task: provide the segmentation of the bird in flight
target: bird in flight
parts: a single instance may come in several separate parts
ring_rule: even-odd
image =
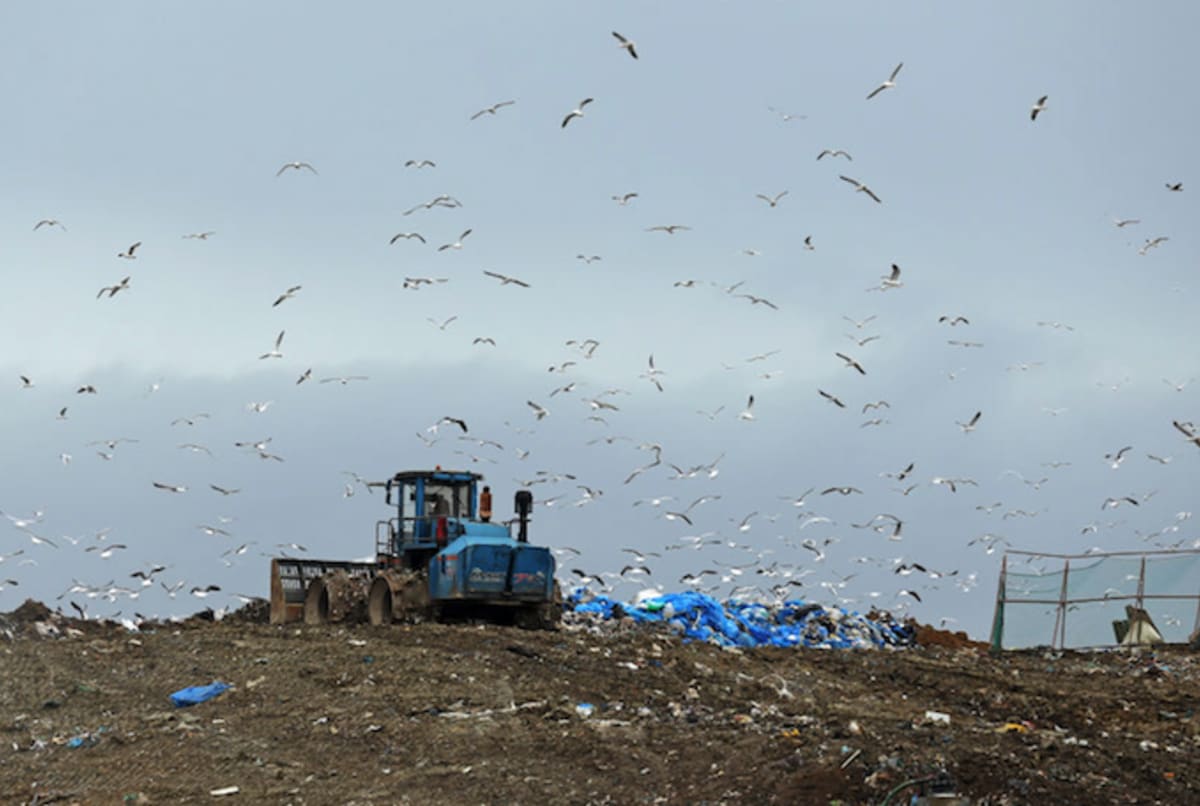
[[[846,366],[857,370],[860,374],[865,375],[865,370],[861,365],[861,364],[854,359],[846,355],[836,351],[835,356],[844,361]]]
[[[1166,187],[1169,191],[1176,192],[1183,192],[1183,183],[1179,182],[1171,183],[1166,183]]]
[[[888,79],[870,93],[866,98],[870,100],[884,90],[892,88],[895,86],[895,80],[903,65],[901,61],[892,72]]]
[[[586,264],[590,265],[593,261],[594,262],[602,260],[600,256],[595,255],[589,256],[582,254],[578,254],[576,257],[577,260],[580,260]]]
[[[427,321],[428,321],[440,330],[444,331],[448,325],[457,319],[457,315],[453,315],[440,323],[432,318],[427,317]]]
[[[107,293],[110,298],[114,296],[120,291],[128,289],[131,276],[126,276],[117,284],[110,286],[102,287],[99,291],[96,298],[98,299]]]
[[[65,226],[61,222],[56,219],[43,219],[36,223],[33,229],[35,231],[44,226],[57,226],[66,232]]]
[[[421,169],[425,167],[436,167],[436,163],[431,160],[425,159],[418,160],[410,159],[404,163],[404,167],[414,167],[418,169]]]
[[[527,401],[527,404],[533,411],[537,420],[543,419],[549,412],[546,408],[532,401]]]
[[[1114,218],[1113,221],[1114,225],[1119,228],[1124,228],[1125,226],[1134,225],[1141,223],[1140,219],[1126,219]]]
[[[857,192],[864,192],[871,198],[878,203],[881,203],[881,199],[867,186],[863,183],[857,180],[844,175],[840,175],[839,178],[846,182],[854,185]]]
[[[634,198],[638,197],[639,194],[635,192],[630,192],[620,195],[615,195],[610,198],[621,206],[625,206]]]
[[[118,257],[126,259],[136,259],[135,251],[141,246],[142,242],[139,241],[134,243],[124,251],[117,254]]]
[[[279,306],[282,302],[295,296],[298,291],[301,290],[302,286],[296,285],[289,288],[283,293],[272,303],[272,307]]]
[[[152,483],[155,488],[174,493],[181,493],[186,492],[187,487],[182,485],[175,485],[154,481]]]
[[[1158,236],[1152,239],[1147,239],[1145,243],[1138,251],[1138,255],[1145,256],[1149,250],[1157,247],[1162,243],[1170,239],[1165,236]]]
[[[195,239],[206,240],[211,236],[215,234],[215,231],[206,231],[204,232],[192,233],[181,236],[184,239]]]
[[[658,225],[646,229],[647,232],[661,231],[673,235],[677,231],[691,230],[691,228],[684,225]]]
[[[1047,108],[1047,103],[1048,96],[1043,94],[1031,108],[1030,116],[1031,121],[1035,121],[1038,115]]]
[[[324,378],[319,381],[322,384],[326,383],[337,382],[343,385],[347,385],[351,381],[364,381],[369,380],[368,376],[353,375],[351,376],[343,376]]]
[[[840,408],[846,408],[846,405],[839,398],[832,394],[820,389],[817,390],[820,396],[828,400]]]
[[[970,324],[969,320],[965,317],[961,315],[957,315],[952,317],[948,315],[941,315],[938,319],[938,323],[947,323],[951,326],[956,326],[959,324]]]
[[[525,288],[530,288],[529,284],[516,278],[507,276],[502,274],[486,270],[482,272],[487,276],[500,280],[501,285],[513,284]]]
[[[319,173],[308,162],[290,162],[284,164],[278,171],[276,175],[278,178],[284,171],[289,169],[298,170],[305,168],[315,174]]]
[[[259,360],[270,358],[282,358],[283,356],[280,350],[285,333],[285,331],[281,330],[276,339],[272,350],[259,356]]]
[[[749,395],[746,407],[738,416],[740,420],[750,421],[755,419],[754,414],[752,412],[755,400],[754,395]]]
[[[974,430],[982,415],[982,411],[977,411],[971,418],[970,420],[965,423],[956,421],[965,434]]]
[[[425,239],[420,233],[414,232],[401,232],[393,236],[389,241],[389,245],[394,245],[399,239],[411,239],[415,238],[425,245],[426,241]]]
[[[592,98],[586,98],[574,109],[565,116],[561,124],[561,128],[565,128],[573,118],[584,116],[583,108],[595,100]]]
[[[764,194],[756,194],[756,197],[768,203],[771,208],[775,208],[781,199],[790,192],[786,190],[779,193],[775,197],[770,197]]]
[[[845,157],[848,161],[852,161],[852,156],[846,151],[839,149],[824,149],[818,154],[817,161],[821,160],[824,156],[836,157],[840,156]]]
[[[472,229],[466,229],[460,236],[458,240],[452,243],[439,246],[438,251],[440,252],[449,249],[454,249],[459,250],[463,248],[462,241],[471,234]]]
[[[612,31],[612,36],[618,40],[618,47],[627,50],[631,57],[634,59],[638,58],[635,48],[635,43],[629,40],[616,31]]]
[[[504,101],[485,108],[473,114],[470,118],[472,121],[486,114],[495,115],[499,109],[508,106],[514,105],[516,101]]]

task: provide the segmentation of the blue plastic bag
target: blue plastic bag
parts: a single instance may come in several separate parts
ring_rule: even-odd
[[[187,687],[171,694],[170,698],[176,707],[185,707],[205,702],[217,696],[229,688],[227,683],[216,681],[208,685]]]

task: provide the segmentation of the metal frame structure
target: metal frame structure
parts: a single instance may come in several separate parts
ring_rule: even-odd
[[[1002,558],[991,633],[991,651],[996,654],[1002,651],[1005,610],[1007,604],[1053,605],[1057,609],[1050,644],[1051,648],[1066,649],[1066,617],[1070,605],[1103,602],[1131,601],[1140,611],[1147,600],[1194,600],[1198,604],[1189,641],[1195,641],[1200,634],[1200,590],[1195,594],[1159,594],[1146,592],[1146,558],[1168,558],[1174,556],[1200,557],[1200,549],[1185,550],[1124,551],[1083,554],[1062,554],[1016,550],[1006,550]],[[1140,557],[1136,594],[1072,598],[1068,596],[1071,560],[1096,560],[1111,557]],[[1062,581],[1058,597],[1053,599],[1007,598],[1008,555],[1063,560]],[[1112,648],[1120,644],[1093,644],[1083,648]]]

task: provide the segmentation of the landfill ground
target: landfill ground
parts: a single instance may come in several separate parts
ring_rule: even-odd
[[[29,602],[0,618],[0,803],[577,804],[880,804],[904,782],[944,773],[943,786],[979,804],[1200,804],[1200,654],[1180,648],[1078,653],[1030,651],[994,657],[964,637],[922,627],[918,647],[899,650],[729,649],[681,639],[655,626],[570,624],[544,633],[494,625],[268,626],[262,607],[245,609],[218,622],[198,618],[128,631],[116,624],[71,619]],[[176,709],[168,696],[179,689],[220,680],[232,686],[214,699]],[[908,803],[917,785],[895,792],[891,803]]]

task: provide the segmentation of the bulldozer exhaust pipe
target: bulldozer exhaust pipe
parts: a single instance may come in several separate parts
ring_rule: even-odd
[[[518,518],[518,541],[522,543],[528,542],[528,526],[529,516],[532,510],[533,500],[532,492],[528,490],[518,490],[515,494],[514,501],[514,505]]]

